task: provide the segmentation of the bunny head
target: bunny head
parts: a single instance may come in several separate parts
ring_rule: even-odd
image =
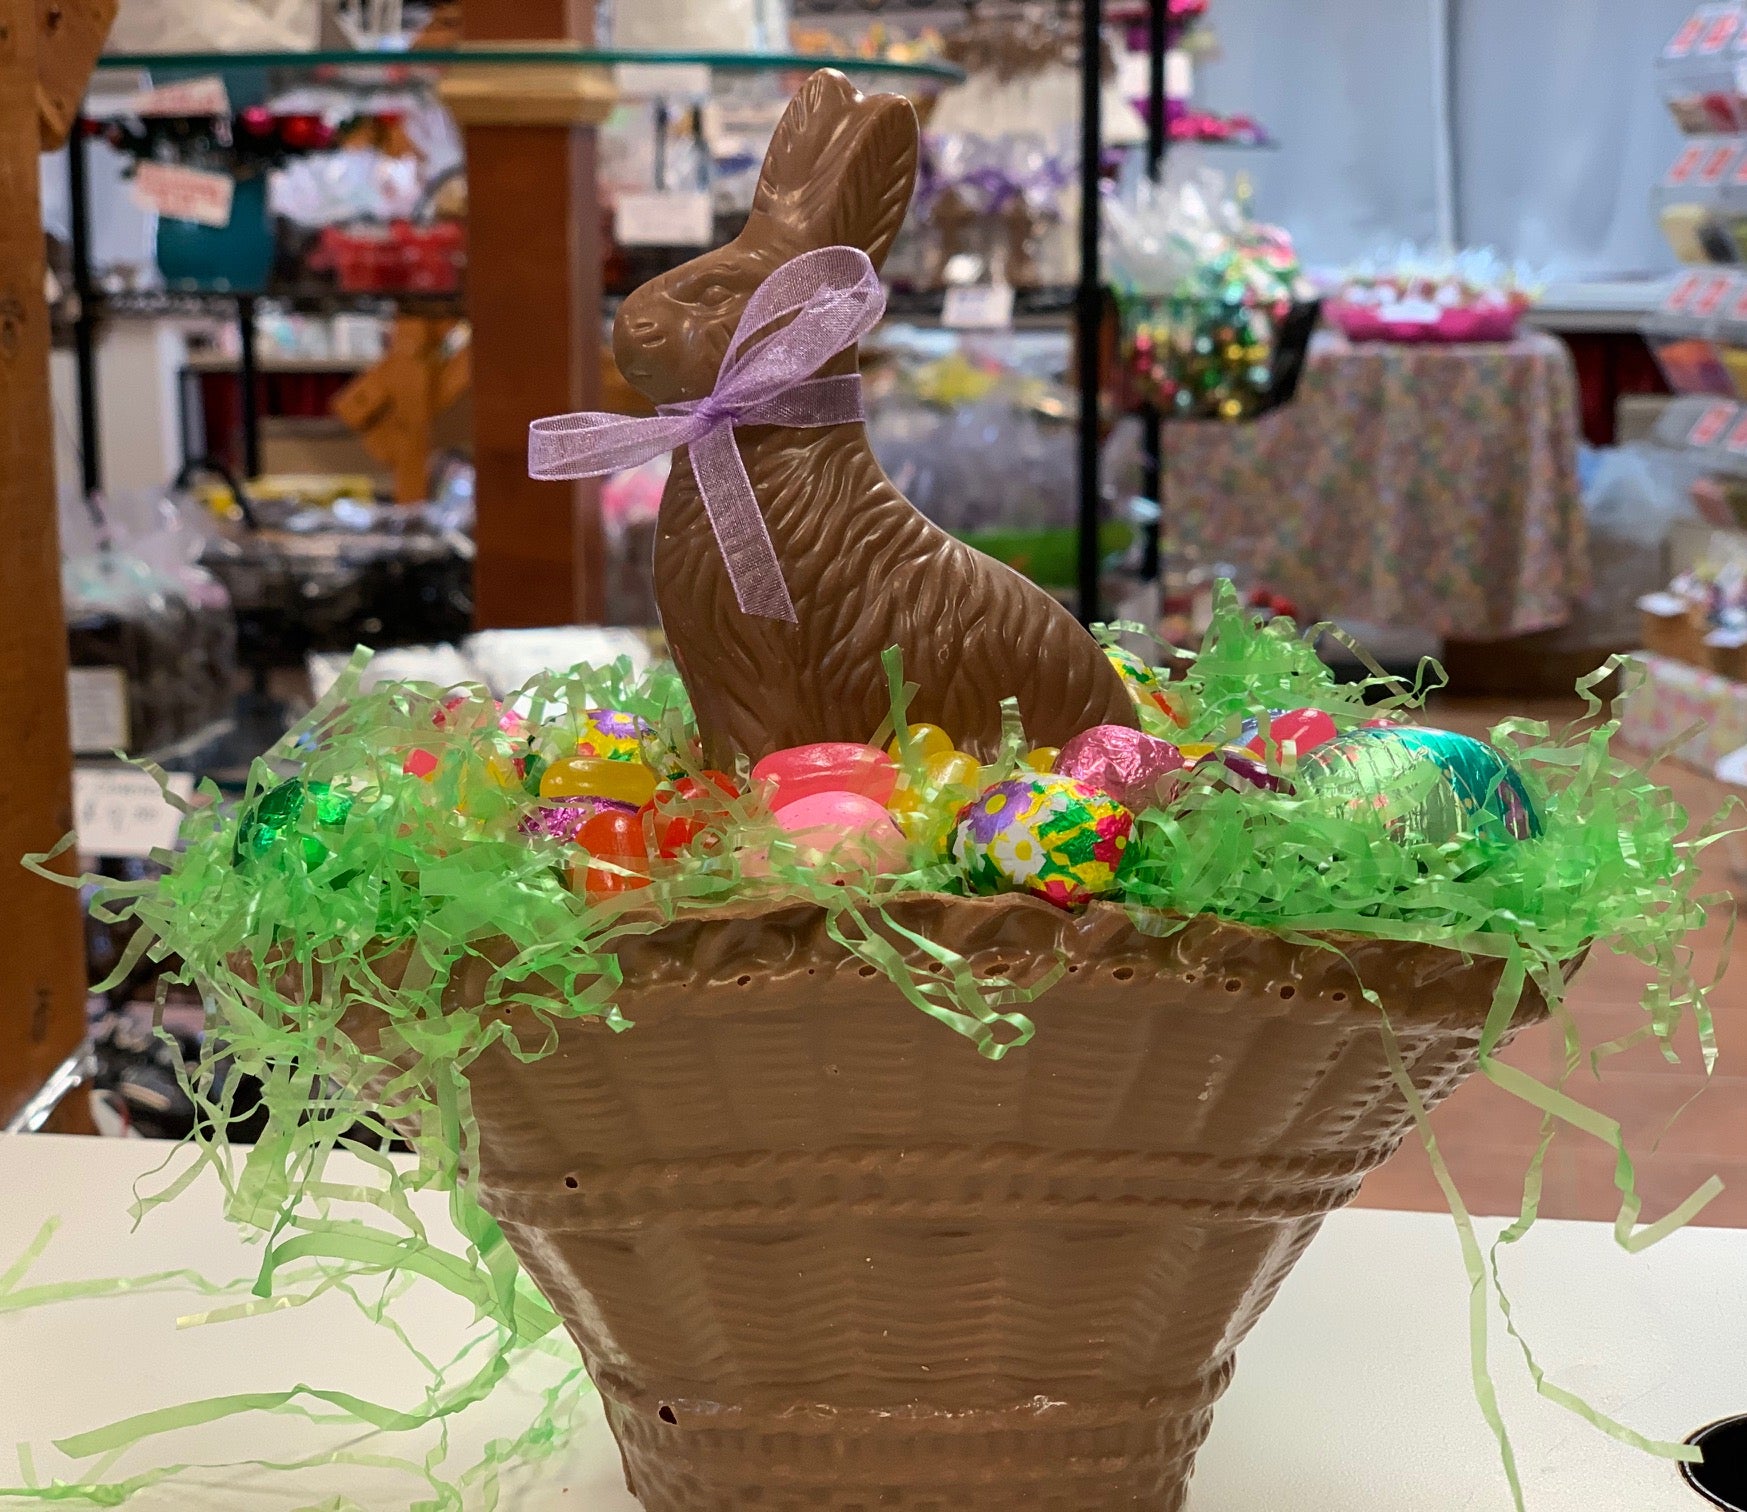
[[[865,251],[877,268],[883,264],[901,228],[914,190],[919,150],[919,125],[913,105],[901,95],[862,96],[839,71],[824,70],[815,73],[789,106],[776,131],[762,170],[747,228],[733,242],[644,285],[627,298],[615,324],[614,347],[619,368],[632,385],[658,405],[699,400],[709,396],[748,301],[768,276],[797,255],[829,246],[850,245]]]

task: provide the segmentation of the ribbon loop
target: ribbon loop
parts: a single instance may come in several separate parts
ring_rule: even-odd
[[[819,369],[867,335],[884,315],[885,294],[869,258],[858,249],[837,245],[801,255],[775,270],[751,296],[724,359],[713,392],[703,400],[662,407],[654,418],[585,412],[540,419],[530,427],[529,472],[537,480],[564,480],[600,476],[643,464],[680,447],[688,447],[700,493],[742,613],[795,623],[797,616],[734,433],[741,424],[807,429],[861,422],[865,418],[859,374],[817,378]]]

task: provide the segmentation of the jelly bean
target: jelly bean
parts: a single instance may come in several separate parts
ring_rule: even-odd
[[[840,791],[810,794],[786,804],[777,813],[777,821],[793,842],[797,859],[806,866],[844,874],[861,873],[884,874],[906,869],[907,846],[905,836],[881,803],[861,793]]]
[[[950,753],[955,750],[955,743],[942,727],[930,724],[915,724],[908,727],[908,734],[913,755],[918,759],[925,760],[931,757]],[[902,761],[902,746],[900,740],[894,739],[888,748],[889,754],[896,760]]]
[[[1299,757],[1337,738],[1338,728],[1332,716],[1319,709],[1302,709],[1272,715],[1268,732],[1255,734],[1246,744],[1257,756],[1280,752],[1290,742]]]
[[[976,758],[962,752],[952,751],[930,756],[925,764],[925,776],[930,787],[937,791],[949,789],[965,789],[974,793],[981,784],[981,765]]]
[[[644,811],[651,815],[657,851],[663,858],[676,858],[708,829],[721,824],[729,815],[729,806],[721,801],[721,796],[738,797],[738,789],[733,779],[719,772],[705,771],[702,781],[687,777],[661,787]]]
[[[641,816],[615,809],[598,812],[581,824],[575,834],[575,842],[587,855],[588,860],[571,864],[572,890],[581,889],[590,899],[614,896],[650,886],[647,837]],[[609,863],[618,870],[587,863],[597,860]]]
[[[1031,750],[1024,759],[1022,764],[1029,770],[1042,774],[1054,773],[1061,752],[1060,748],[1042,747]]]
[[[899,769],[887,753],[869,746],[846,743],[824,743],[775,752],[754,765],[751,775],[755,788],[760,790],[774,813],[801,799],[822,793],[859,793],[883,807],[893,795]]]
[[[408,755],[403,765],[403,773],[428,781],[435,773],[439,765],[439,758],[432,752],[421,749],[416,749]]]
[[[502,702],[494,699],[491,706],[498,717],[497,722],[500,731],[513,735],[522,733],[526,722],[523,717],[512,709],[506,709]],[[447,727],[451,714],[476,701],[464,695],[454,695],[444,701],[440,708],[433,714],[432,723],[439,728]]]
[[[1190,744],[1179,747],[1179,751],[1182,757],[1191,764],[1196,764],[1214,755],[1218,748],[1211,744]]]
[[[612,761],[591,758],[573,757],[553,762],[540,778],[540,797],[545,798],[590,797],[608,798],[640,806],[653,800],[656,789],[655,774],[640,762]]]
[[[470,817],[487,818],[502,810],[505,793],[522,790],[523,784],[521,762],[502,756],[492,756],[482,763],[471,762],[461,770],[457,805],[458,811]]]

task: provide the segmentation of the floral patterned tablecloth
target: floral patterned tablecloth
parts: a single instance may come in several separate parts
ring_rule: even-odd
[[[1428,629],[1455,640],[1492,640],[1561,626],[1588,587],[1588,545],[1577,477],[1578,397],[1573,362],[1557,338],[1529,333],[1508,345],[1448,346],[1353,345],[1331,332],[1317,337],[1296,402],[1252,424],[1174,423],[1166,428],[1168,549],[1204,563],[1228,561],[1316,615]]]

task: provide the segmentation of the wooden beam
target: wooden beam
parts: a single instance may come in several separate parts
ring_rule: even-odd
[[[40,147],[45,151],[55,150],[66,143],[88,81],[117,12],[119,0],[36,0],[37,31],[36,88]]]
[[[469,310],[471,322],[477,512],[475,580],[476,622],[482,628],[597,622],[604,613],[604,567],[597,484],[536,483],[527,478],[527,426],[543,415],[600,407],[602,305],[595,130],[586,122],[602,108],[598,92],[557,80],[551,95],[569,103],[559,124],[529,124],[520,69],[500,68],[493,75],[504,109],[496,111],[480,73],[465,78],[469,191]],[[467,43],[588,41],[592,34],[593,0],[463,0],[463,24]]]
[[[0,607],[0,852],[0,1121],[16,1111],[84,1037],[86,976],[79,895],[28,874],[19,863],[23,854],[51,849],[72,827],[71,759],[67,704],[67,639],[61,600],[49,376],[50,338],[39,193],[38,12],[36,0],[0,0],[0,263]]]

